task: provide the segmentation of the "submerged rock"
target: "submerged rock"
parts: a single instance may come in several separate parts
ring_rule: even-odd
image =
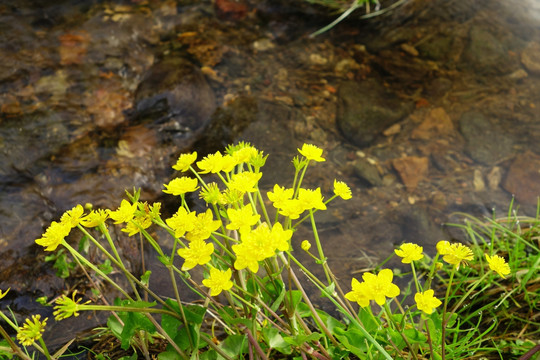
[[[469,36],[469,45],[465,50],[462,65],[463,68],[471,68],[476,71],[483,74],[506,74],[518,69],[518,63],[508,55],[508,51],[502,43],[490,32],[478,26],[473,26],[470,31]]]
[[[512,145],[512,140],[503,134],[504,133],[493,124],[482,114],[477,112],[472,111],[463,114],[459,122],[460,130],[466,141],[466,151],[471,158],[478,162],[486,164],[493,164],[510,154]]]
[[[337,124],[345,137],[354,144],[361,147],[368,146],[386,129],[406,116],[413,109],[413,104],[399,99],[396,95],[385,88],[381,82],[373,79],[359,83],[351,81],[343,82],[338,91],[338,99]]]
[[[515,196],[518,201],[524,204],[532,205],[536,205],[540,194],[540,156],[530,151],[526,151],[526,152],[517,156],[512,163],[508,171],[508,173],[503,183],[503,188]]]
[[[534,42],[530,42],[526,47],[521,54],[521,61],[528,71],[537,75],[540,75],[540,43]]]
[[[216,108],[216,102],[214,93],[200,70],[188,60],[178,57],[168,57],[156,63],[150,68],[137,88],[135,96],[135,109],[134,120],[136,124],[142,123],[159,131],[164,141],[179,140],[190,144],[195,141],[202,131],[208,124]]]

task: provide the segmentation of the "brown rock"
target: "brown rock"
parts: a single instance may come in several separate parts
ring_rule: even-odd
[[[540,74],[540,44],[536,42],[530,42],[521,54],[521,61],[526,68],[531,72],[536,74]]]
[[[411,156],[392,160],[392,164],[398,173],[402,181],[409,191],[414,190],[418,184],[420,180],[426,177],[428,170],[428,157],[419,157]]]
[[[519,202],[526,204],[535,205],[540,194],[540,156],[530,151],[524,153],[516,156],[508,171],[506,178],[503,183],[503,188],[514,195]]]
[[[454,130],[454,126],[450,118],[443,108],[439,107],[431,110],[427,115],[421,124],[415,129],[413,131],[410,138],[415,139],[428,140],[438,136],[451,134]]]

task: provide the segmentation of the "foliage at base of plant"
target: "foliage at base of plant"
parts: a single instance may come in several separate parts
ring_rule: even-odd
[[[140,200],[140,192],[129,193],[116,210],[76,206],[50,225],[37,243],[55,254],[47,258],[54,262],[60,276],[68,277],[75,267],[84,271],[93,290],[79,294],[76,290],[55,299],[53,314],[56,320],[79,316],[82,311],[109,311],[106,332],[117,339],[122,349],[150,360],[155,354],[160,360],[179,359],[456,359],[498,355],[501,359],[508,353],[523,355],[536,345],[529,339],[538,338],[538,315],[539,219],[520,218],[510,213],[505,221],[491,220],[485,222],[472,218],[461,226],[471,240],[470,246],[440,240],[431,259],[418,244],[404,243],[394,253],[409,271],[378,267],[352,279],[350,291],[345,291],[329,268],[314,216],[316,212],[326,210],[329,203],[337,198],[352,199],[351,189],[344,183],[335,179],[332,196],[325,200],[323,190],[303,187],[303,180],[310,165],[324,162],[323,149],[305,143],[292,162],[296,173],[290,183],[277,184],[265,194],[258,188],[267,156],[249,144],[241,143],[197,160],[197,153],[182,154],[173,168],[182,174],[165,185],[164,192],[178,197],[178,211],[163,219],[160,203],[149,204]],[[50,355],[42,336],[47,320],[35,315],[21,326],[2,313],[1,317],[18,333],[15,340],[0,326],[5,342],[0,345],[0,354],[30,359],[32,347],[49,359],[58,359],[70,344]],[[123,256],[114,227],[138,241],[141,259],[144,265],[144,246],[150,246],[169,276],[174,298],[168,298],[150,290],[151,272],[134,273]],[[313,283],[334,306],[333,316],[315,306],[313,294],[306,293],[306,282]],[[172,239],[172,250],[163,246],[164,241],[151,235],[156,228],[164,229]],[[196,212],[185,197],[196,192],[207,210]],[[311,228],[312,239],[299,239],[294,233],[303,223]],[[181,299],[188,291],[199,295],[202,302],[186,303]],[[112,287],[120,296],[114,299],[105,298],[104,286]],[[305,252],[310,262],[301,262],[292,248]],[[398,274],[408,285],[400,287],[393,280]],[[319,265],[324,275],[320,279],[311,271]]]

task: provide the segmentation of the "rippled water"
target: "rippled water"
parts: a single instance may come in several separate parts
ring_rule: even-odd
[[[430,252],[435,241],[457,235],[440,226],[452,219],[453,212],[464,211],[478,216],[504,213],[514,194],[521,213],[533,215],[540,190],[540,7],[537,1],[412,1],[378,18],[363,22],[353,16],[324,35],[309,39],[308,35],[333,19],[291,4],[249,1],[237,8],[217,8],[208,1],[56,2],[42,1],[0,5],[0,250],[2,287],[11,286],[23,310],[29,307],[24,296],[56,295],[62,286],[46,266],[36,271],[34,241],[51,221],[79,202],[116,208],[127,188],[142,187],[145,200],[172,202],[159,191],[173,174],[169,167],[180,152],[194,149],[201,153],[219,150],[228,143],[245,139],[270,154],[263,182],[268,187],[277,182],[285,186],[292,171],[290,160],[305,141],[323,147],[328,161],[314,166],[305,182],[330,196],[334,177],[344,180],[353,188],[354,200],[333,205],[319,220],[331,263],[342,280],[389,255],[395,245],[407,240],[420,243]],[[214,96],[196,96],[192,109],[215,108],[207,127],[188,126],[173,116],[159,122],[133,114],[137,88],[154,63],[164,63],[162,59],[182,58],[201,71]],[[181,98],[186,92],[201,93],[202,82],[182,83],[182,76],[177,74]],[[156,94],[171,90],[158,81]],[[27,275],[41,273],[40,280]]]

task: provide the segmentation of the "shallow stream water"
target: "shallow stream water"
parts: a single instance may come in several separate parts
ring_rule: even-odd
[[[386,258],[403,241],[417,242],[431,253],[437,240],[463,237],[442,224],[459,220],[456,211],[479,216],[504,215],[513,197],[521,215],[534,215],[540,188],[540,6],[537,1],[411,1],[374,19],[360,20],[354,15],[323,35],[312,38],[308,35],[334,19],[313,8],[291,2],[253,1],[238,2],[218,1],[40,1],[0,5],[0,287],[13,289],[1,306],[10,305],[19,315],[34,311],[49,313],[32,301],[38,296],[56,297],[65,288],[33,243],[53,220],[78,203],[116,209],[126,190],[141,186],[144,200],[165,202],[165,211],[174,211],[175,204],[160,191],[173,175],[170,167],[181,152],[196,150],[201,154],[221,150],[229,143],[245,140],[270,154],[263,176],[263,187],[289,184],[293,171],[290,161],[304,141],[324,148],[327,161],[312,166],[305,181],[308,187],[320,187],[327,198],[337,177],[351,186],[354,200],[333,203],[318,219],[330,264],[346,285],[352,275]],[[174,108],[147,112],[141,98],[169,95]],[[298,235],[310,236],[306,227]],[[59,331],[57,338],[70,336]]]

